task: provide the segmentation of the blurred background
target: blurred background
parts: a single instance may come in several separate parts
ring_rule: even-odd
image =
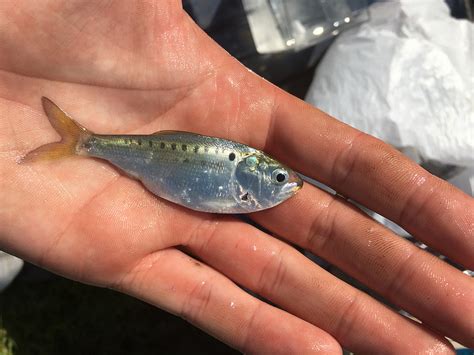
[[[355,127],[380,138],[395,146],[434,174],[448,180],[472,196],[474,189],[474,76],[472,66],[474,29],[472,0],[400,0],[386,1],[364,0],[184,0],[183,6],[193,19],[218,43],[247,67],[283,89]],[[75,354],[96,353],[119,354],[191,353],[198,354],[231,354],[235,351],[180,319],[130,297],[108,290],[80,284],[49,273],[0,251],[0,355],[21,354]],[[450,261],[415,240],[401,228],[371,211],[365,211],[400,235],[441,258]],[[351,284],[369,293],[363,286],[314,255],[306,254],[309,258]],[[459,354],[473,354],[472,350],[457,345]],[[472,275],[472,271],[460,269],[466,273]],[[327,187],[312,181],[328,191]]]

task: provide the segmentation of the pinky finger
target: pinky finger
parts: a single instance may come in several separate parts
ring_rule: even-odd
[[[324,331],[305,321],[255,298],[244,291],[227,278],[208,266],[190,257],[177,249],[172,248],[155,252],[140,260],[120,281],[115,288],[122,292],[129,294],[186,319],[186,320],[233,347],[245,353],[270,353],[274,354],[299,353],[309,353],[340,354],[342,351],[337,341]]]

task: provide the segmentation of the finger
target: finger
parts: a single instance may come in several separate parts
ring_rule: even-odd
[[[412,353],[436,349],[448,351],[448,347],[442,338],[424,329],[384,306],[373,299],[348,285],[320,268],[294,249],[283,243],[248,225],[238,222],[226,221],[210,227],[210,231],[195,233],[186,244],[191,253],[196,255],[210,265],[245,287],[261,295],[280,307],[328,332],[338,340],[342,346],[356,352],[367,353],[380,353],[390,349],[395,353]]]
[[[395,150],[379,140],[364,134],[285,94],[280,94],[277,99],[269,133],[266,148],[275,155],[283,158],[299,171],[328,185],[343,194],[396,222],[417,238],[432,246],[451,258],[469,268],[474,268],[474,200],[449,184],[433,176]]]
[[[166,249],[148,255],[135,264],[120,280],[114,287],[120,290],[182,317],[231,346],[245,353],[266,353],[270,354],[311,353],[338,354],[342,351],[335,340],[325,332],[298,318],[252,297],[216,271],[175,249]]]
[[[432,328],[468,346],[474,346],[474,321],[467,314],[474,314],[474,280],[447,264],[394,234],[362,212],[343,200],[307,184],[299,194],[284,204],[268,211],[252,214],[253,219],[269,230],[310,251],[336,266],[374,290],[391,302],[412,314]]]

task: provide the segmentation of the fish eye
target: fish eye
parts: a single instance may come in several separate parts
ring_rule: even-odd
[[[283,169],[275,169],[272,173],[272,181],[278,184],[282,184],[288,181],[289,176],[287,171]]]

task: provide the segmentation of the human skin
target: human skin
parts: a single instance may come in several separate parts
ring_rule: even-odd
[[[474,200],[445,182],[433,176],[389,146],[342,123],[277,88],[246,69],[202,32],[182,9],[180,1],[74,1],[48,0],[40,1],[0,1],[0,249],[69,278],[127,293],[182,317],[231,346],[249,353],[341,353],[341,346],[361,353],[453,352],[443,336],[448,336],[470,347],[474,342],[474,290],[473,279],[387,230],[346,201],[307,184],[295,197],[272,209],[249,215],[252,220],[268,229],[276,238],[237,218],[193,212],[153,196],[141,184],[121,174],[106,162],[76,156],[58,161],[18,164],[18,159],[28,151],[58,138],[41,109],[41,95],[51,98],[86,127],[98,133],[150,133],[164,129],[183,130],[235,140],[261,149],[297,170],[328,185],[335,190],[398,223],[417,238],[467,268],[474,269]],[[318,267],[290,245],[299,246],[329,261],[398,307],[420,319],[424,325],[413,322]],[[245,292],[238,284],[272,302],[273,306]]]

